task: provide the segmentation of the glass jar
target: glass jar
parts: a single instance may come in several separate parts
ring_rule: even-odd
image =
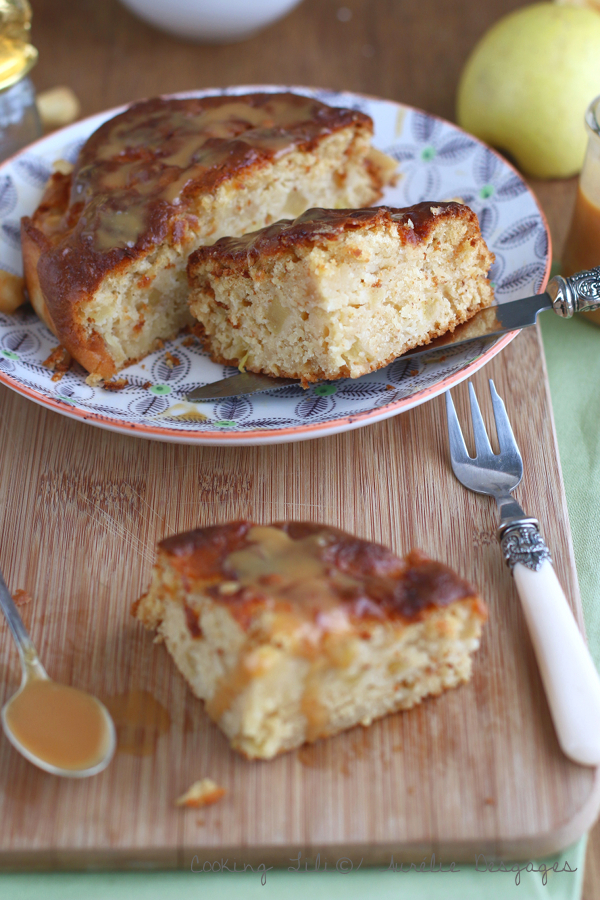
[[[0,162],[42,135],[42,128],[35,101],[35,92],[31,82],[27,75],[37,60],[37,51],[29,42],[29,35],[31,19],[31,10],[28,0],[0,0]]]
[[[29,78],[26,77],[10,87],[0,91],[0,161],[7,159],[23,147],[40,137],[42,133],[42,128],[35,100],[35,91]]]
[[[583,168],[581,172],[574,212],[563,255],[562,272],[563,276],[569,276],[579,271],[600,265],[600,95],[590,104],[585,117],[585,123],[588,134],[588,143]],[[600,326],[600,309],[590,312],[580,313],[596,324]]]

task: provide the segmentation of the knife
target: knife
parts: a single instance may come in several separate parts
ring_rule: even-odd
[[[438,351],[484,338],[492,338],[535,325],[540,312],[552,309],[561,317],[570,318],[574,313],[588,311],[600,308],[600,266],[565,278],[557,275],[550,280],[545,292],[482,310],[474,315],[469,321],[424,346],[406,352],[401,358],[410,358],[425,354],[433,354]],[[277,378],[262,374],[244,372],[195,389],[187,395],[187,401],[220,399],[269,390],[288,385],[301,384],[297,379]]]

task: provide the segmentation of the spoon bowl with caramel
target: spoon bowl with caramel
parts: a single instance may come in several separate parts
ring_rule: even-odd
[[[39,659],[35,648],[0,572],[0,603],[18,648],[22,667],[22,681],[19,689],[1,709],[2,726],[7,738],[22,755],[36,766],[52,774],[72,778],[83,778],[97,774],[107,767],[116,749],[116,735],[113,721],[104,705],[93,696],[81,690],[56,682],[49,678]]]

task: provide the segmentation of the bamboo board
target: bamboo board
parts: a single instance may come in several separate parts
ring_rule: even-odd
[[[57,779],[34,768],[0,738],[0,867],[188,866],[227,856],[241,864],[289,865],[290,858],[349,859],[380,864],[437,854],[438,859],[474,861],[477,852],[525,860],[569,845],[592,824],[600,805],[599,773],[570,763],[558,748],[516,593],[497,543],[494,502],[463,490],[448,465],[443,397],[378,425],[319,440],[270,447],[202,448],[154,443],[109,433],[54,415],[1,387],[0,392],[0,564],[11,589],[25,589],[33,599],[21,611],[51,676],[91,691],[116,707],[128,699],[150,698],[145,725],[120,732],[121,749],[105,773],[81,782]],[[167,654],[129,615],[130,604],[146,588],[156,541],[178,530],[238,518],[267,522],[289,518],[323,521],[404,552],[415,546],[447,562],[480,586],[491,611],[471,683],[416,708],[267,762],[249,762],[235,755],[185,685]],[[541,346],[535,330],[522,335],[473,379],[490,424],[486,379],[492,376],[506,403],[525,462],[525,478],[516,495],[526,510],[539,518],[559,575],[581,624],[581,611]],[[229,791],[218,805],[199,811],[175,809],[173,802],[193,781],[210,775]],[[21,675],[7,626],[0,623],[0,703],[14,693]],[[467,421],[466,385],[454,391],[463,424]]]

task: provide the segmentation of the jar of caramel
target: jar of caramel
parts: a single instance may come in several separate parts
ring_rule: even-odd
[[[568,276],[585,269],[589,269],[600,265],[600,95],[590,105],[586,113],[585,122],[589,137],[583,168],[581,172],[573,217],[563,256],[562,275]],[[600,327],[600,309],[589,312],[581,313]]]
[[[0,160],[4,160],[42,135],[42,129],[35,101],[35,92],[32,84],[27,75],[37,60],[38,52],[29,42],[29,35],[31,19],[31,10],[28,0],[0,0]]]

